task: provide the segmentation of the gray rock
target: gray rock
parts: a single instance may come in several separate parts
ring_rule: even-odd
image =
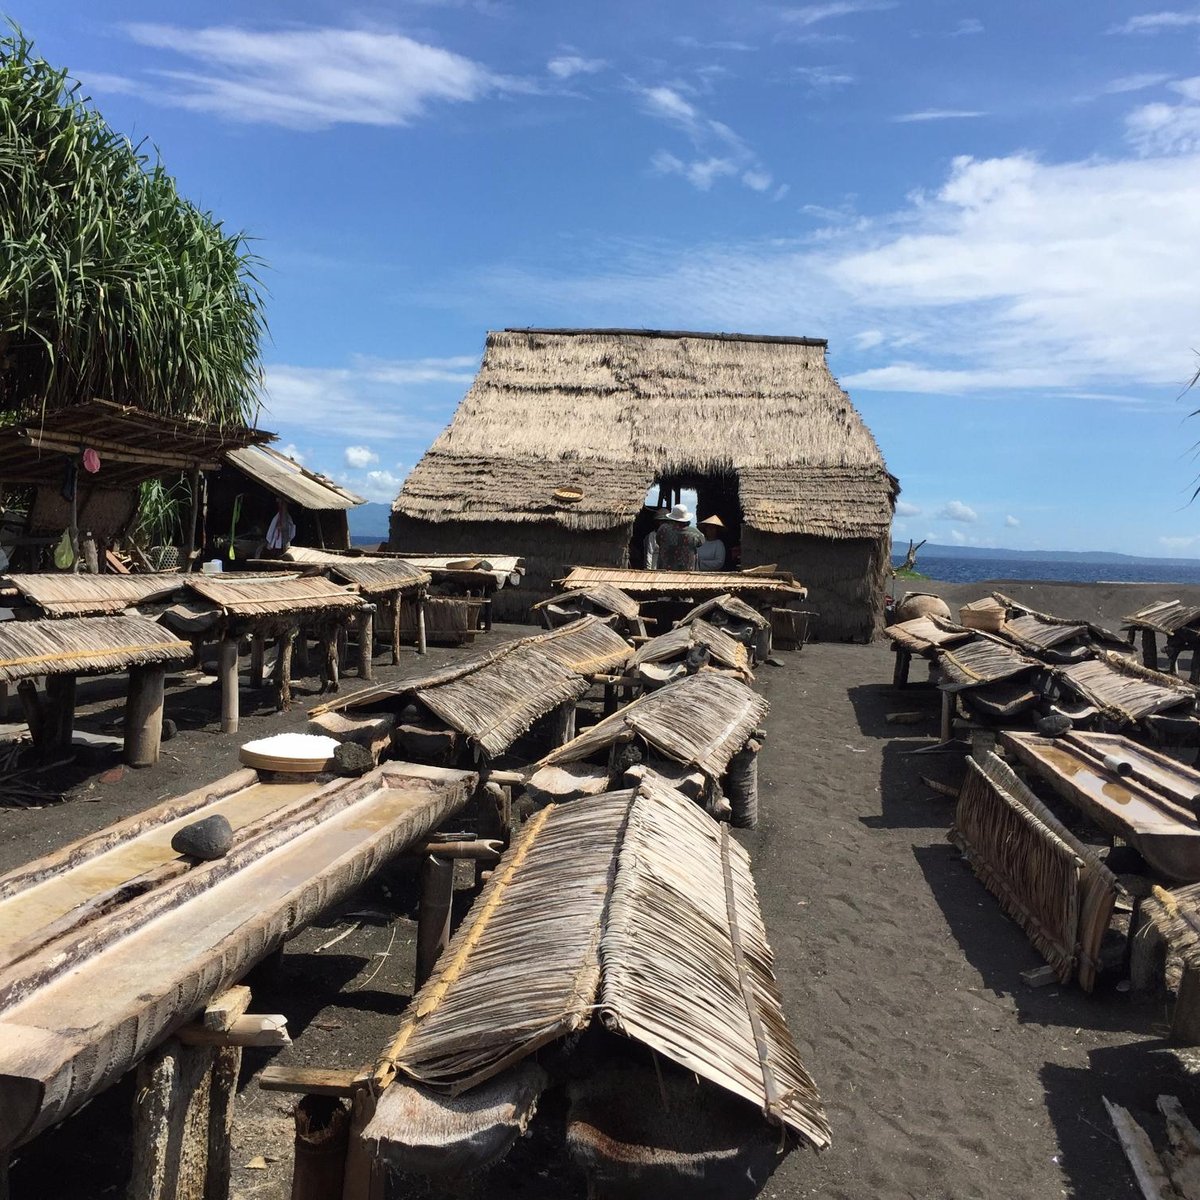
[[[363,746],[354,742],[343,742],[335,749],[333,757],[339,773],[346,776],[359,776],[370,770],[376,765],[372,753]]]
[[[172,838],[171,847],[177,853],[205,861],[219,859],[228,854],[233,842],[233,830],[227,818],[221,814],[215,814],[181,828]]]
[[[1044,736],[1053,737],[1059,737],[1072,729],[1072,722],[1070,717],[1058,712],[1053,712],[1048,715],[1036,719],[1034,723],[1038,732]]]

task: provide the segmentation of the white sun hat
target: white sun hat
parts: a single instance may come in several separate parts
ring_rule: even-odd
[[[677,504],[671,510],[667,519],[674,522],[685,523],[690,523],[692,515],[691,512],[684,504]]]

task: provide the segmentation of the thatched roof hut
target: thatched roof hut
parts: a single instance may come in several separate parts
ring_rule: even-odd
[[[452,552],[487,543],[526,556],[529,588],[517,599],[524,606],[551,593],[550,582],[573,564],[640,565],[640,545],[652,521],[643,500],[656,482],[668,494],[695,487],[703,513],[720,513],[745,567],[772,562],[793,570],[808,587],[824,636],[871,636],[880,625],[894,501],[898,490],[873,437],[828,369],[823,339],[621,330],[526,330],[490,332],[480,371],[449,426],[415,467],[393,507],[391,539],[394,549]]]

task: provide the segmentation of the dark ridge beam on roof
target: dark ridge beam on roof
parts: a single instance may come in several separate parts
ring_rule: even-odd
[[[552,335],[614,335],[669,339],[680,339],[685,338],[737,342],[768,343],[827,347],[827,339],[776,335],[759,335],[736,333],[663,330],[627,328],[558,328],[536,327],[508,327],[503,332]]]

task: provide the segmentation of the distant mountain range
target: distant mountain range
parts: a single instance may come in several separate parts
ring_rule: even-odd
[[[1095,551],[1070,551],[1024,550],[926,543],[918,553],[918,565],[922,558],[997,559],[1036,561],[1072,561],[1084,563],[1141,564],[1171,563],[1195,566],[1197,559],[1134,556],[1115,552]],[[893,557],[902,561],[907,547],[898,539],[893,545]]]
[[[387,540],[389,536],[389,526],[391,507],[388,503],[369,502],[348,511],[349,530],[352,540],[369,539]]]

